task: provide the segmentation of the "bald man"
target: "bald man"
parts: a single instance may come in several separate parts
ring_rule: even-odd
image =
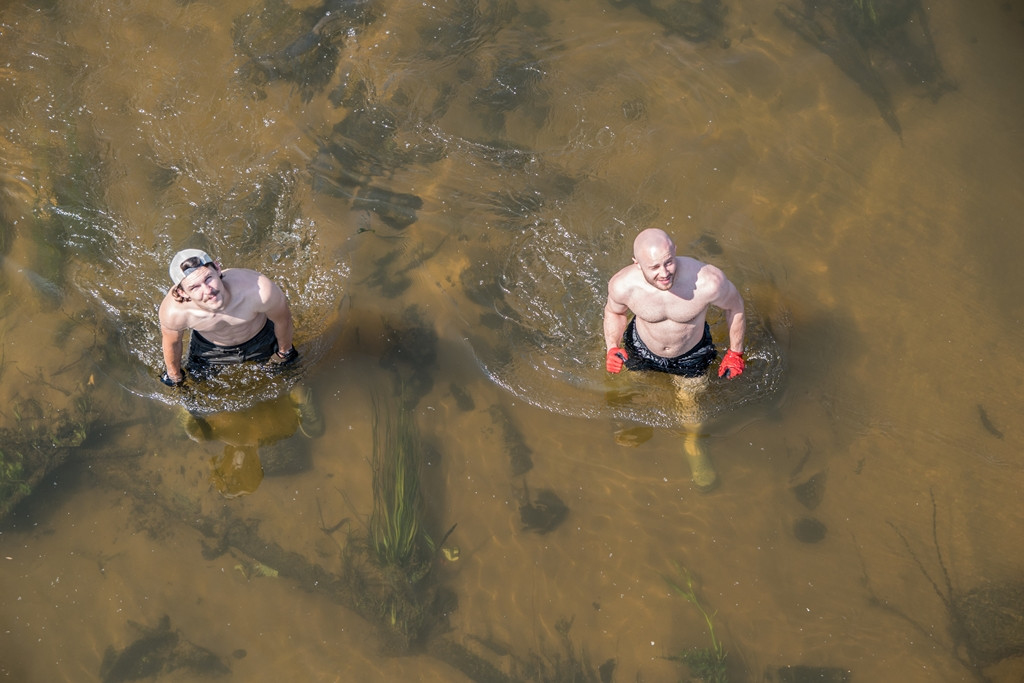
[[[623,368],[664,372],[673,375],[679,388],[680,411],[685,417],[696,393],[706,386],[708,369],[717,356],[706,319],[709,305],[723,310],[729,330],[729,346],[719,367],[718,376],[733,380],[744,371],[743,349],[745,329],[744,303],[737,289],[718,268],[692,258],[677,256],[674,242],[665,231],[651,228],[640,232],[634,242],[633,263],[617,272],[609,282],[603,325],[606,348],[606,370],[616,374]],[[687,420],[690,427],[687,432],[686,449],[695,483],[702,489],[713,487],[717,477],[697,440],[697,423]]]

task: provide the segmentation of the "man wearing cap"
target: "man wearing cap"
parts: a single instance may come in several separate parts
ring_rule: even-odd
[[[717,355],[706,319],[709,305],[724,310],[729,333],[728,348],[719,366],[718,376],[731,380],[742,374],[745,326],[744,303],[737,289],[718,268],[692,258],[677,256],[674,242],[665,231],[651,228],[641,231],[634,241],[633,263],[617,272],[610,280],[603,321],[607,372],[618,373],[624,367],[633,370],[651,370],[671,374],[677,385],[680,414],[688,424],[685,446],[695,484],[702,489],[710,489],[716,482],[715,472],[697,440],[699,423],[692,419],[694,396],[707,386],[707,371]],[[635,315],[629,319],[629,310]]]
[[[296,360],[298,353],[292,344],[293,328],[290,309],[283,291],[267,277],[256,271],[242,268],[221,269],[206,252],[196,249],[186,249],[177,253],[170,263],[169,272],[173,286],[163,300],[159,310],[163,353],[166,370],[160,379],[169,386],[177,386],[185,382],[185,369],[181,366],[184,331],[191,330],[187,367],[191,374],[204,378],[215,371],[217,366],[253,361],[284,365]]]

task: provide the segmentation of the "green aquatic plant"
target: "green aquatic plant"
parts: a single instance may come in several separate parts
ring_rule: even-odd
[[[387,650],[405,651],[423,635],[431,620],[433,605],[437,597],[437,587],[428,580],[438,548],[443,544],[451,530],[436,544],[428,533],[421,489],[422,456],[420,440],[411,413],[400,398],[394,413],[374,400],[372,421],[373,441],[371,458],[373,507],[369,520],[364,523],[366,543],[347,543],[345,554],[347,580],[360,608],[380,620],[386,628]]]
[[[713,619],[715,614],[709,613],[697,596],[692,575],[687,569],[675,566],[681,581],[666,577],[666,581],[671,588],[695,607],[704,619],[707,627],[711,643],[710,647],[690,649],[668,659],[686,663],[694,676],[708,683],[727,683],[728,679],[726,663],[727,655],[722,644],[715,635]]]
[[[864,25],[878,26],[879,19],[874,0],[852,0],[853,9],[859,14]]]
[[[429,539],[423,527],[423,502],[420,487],[421,465],[417,447],[416,428],[408,411],[398,410],[397,415],[383,414],[375,401],[372,424],[374,437],[372,455],[373,510],[369,524],[371,545],[381,566],[407,568],[419,559],[425,546],[430,546]]]
[[[24,477],[23,458],[20,452],[8,450],[0,450],[0,507],[14,494],[25,494],[29,493],[29,487]]]

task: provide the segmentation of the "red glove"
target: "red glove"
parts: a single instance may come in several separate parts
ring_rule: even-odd
[[[741,354],[730,349],[727,351],[720,364],[718,376],[732,379],[741,375],[745,367],[745,363]]]
[[[618,373],[622,370],[624,362],[628,357],[628,355],[624,349],[617,347],[613,347],[607,351],[606,358],[606,368],[609,373]]]

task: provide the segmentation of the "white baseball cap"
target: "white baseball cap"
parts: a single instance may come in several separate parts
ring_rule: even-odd
[[[213,259],[204,251],[197,249],[185,249],[177,253],[173,258],[169,267],[169,274],[173,284],[176,288],[184,278],[199,268],[206,266],[215,266]]]

